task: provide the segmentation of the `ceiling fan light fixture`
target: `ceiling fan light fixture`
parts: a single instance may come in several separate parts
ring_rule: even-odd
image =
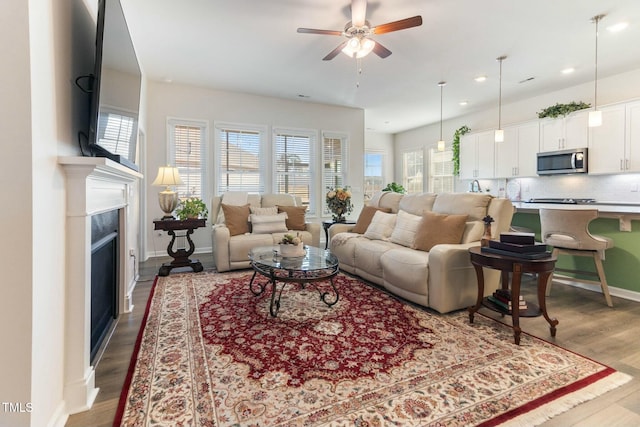
[[[341,51],[348,56],[354,58],[362,58],[368,55],[373,50],[375,46],[375,42],[369,38],[352,37]]]

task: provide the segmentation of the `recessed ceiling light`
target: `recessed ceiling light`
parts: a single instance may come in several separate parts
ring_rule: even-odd
[[[468,105],[468,101],[467,100],[463,100],[459,102],[459,104],[460,106],[464,106]]]
[[[569,68],[566,68],[561,71],[563,75],[564,74],[570,74],[574,72],[576,70],[572,67],[567,67]]]
[[[477,82],[482,82],[486,81],[487,77],[485,76],[479,76],[474,79]]]
[[[615,24],[608,27],[607,28],[608,31],[611,32],[618,32],[623,30],[627,28],[628,27],[628,23],[626,22],[622,22]]]
[[[300,94],[296,95],[301,98],[310,98],[310,96],[308,95]]]

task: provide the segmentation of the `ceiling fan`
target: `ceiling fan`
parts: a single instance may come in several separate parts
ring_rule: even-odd
[[[361,58],[367,55],[372,51],[380,57],[385,58],[391,55],[391,51],[379,43],[371,39],[370,36],[382,34],[414,27],[422,25],[422,18],[420,15],[372,27],[366,19],[367,0],[351,0],[351,21],[347,22],[343,31],[302,28],[297,29],[298,33],[344,36],[347,39],[322,59],[326,61],[332,59],[342,52],[353,58]]]

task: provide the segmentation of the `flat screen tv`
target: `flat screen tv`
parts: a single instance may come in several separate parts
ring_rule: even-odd
[[[93,83],[91,94],[91,108],[88,141],[88,155],[108,158],[137,171],[137,152],[138,126],[141,80],[141,72],[126,20],[119,0],[100,0],[98,11],[95,64]]]

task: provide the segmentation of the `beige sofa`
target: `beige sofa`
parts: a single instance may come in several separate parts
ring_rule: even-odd
[[[266,234],[246,233],[232,236],[229,229],[225,223],[225,219],[221,209],[222,196],[217,196],[212,199],[210,217],[214,223],[212,227],[212,242],[214,263],[217,271],[221,272],[238,269],[249,268],[248,251],[256,247],[273,245],[280,241],[285,232],[272,233]],[[300,199],[288,194],[249,194],[247,202],[251,207],[302,206]],[[298,233],[306,245],[320,247],[321,224],[305,222],[305,230],[291,230],[290,233]]]
[[[423,215],[424,210],[442,214],[468,214],[460,244],[437,244],[427,252],[392,242],[387,239],[369,239],[363,234],[352,233],[353,225],[335,224],[329,230],[331,252],[338,257],[341,269],[382,286],[398,296],[443,313],[465,308],[474,304],[477,297],[477,278],[468,253],[469,247],[478,246],[484,232],[483,218],[489,214],[494,220],[492,227],[492,237],[497,238],[500,233],[509,230],[514,210],[510,200],[497,198],[484,194],[467,193],[402,195],[386,191],[375,196],[368,205],[387,209],[397,216],[400,210],[413,215]],[[485,269],[485,296],[490,294],[499,286],[500,271]]]

